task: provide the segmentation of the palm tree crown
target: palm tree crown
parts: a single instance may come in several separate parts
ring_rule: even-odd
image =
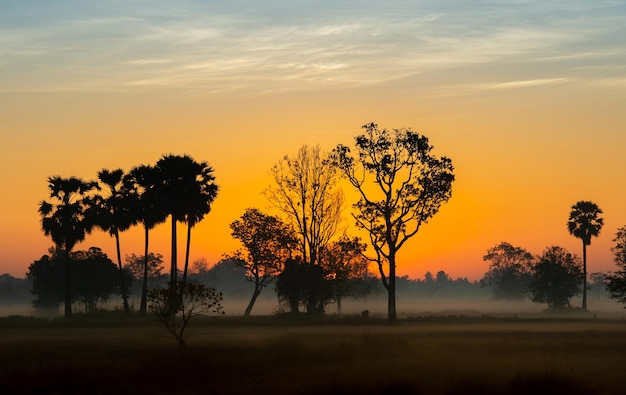
[[[570,234],[582,240],[585,245],[590,245],[592,237],[598,236],[603,224],[603,220],[600,216],[602,212],[598,205],[590,201],[580,201],[573,205],[572,207],[567,225]]]

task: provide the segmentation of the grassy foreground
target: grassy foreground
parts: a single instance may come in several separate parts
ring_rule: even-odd
[[[109,319],[86,318],[46,321],[14,317],[0,319],[0,387],[2,393],[89,394],[347,394],[507,394],[547,393],[558,394],[620,394],[626,392],[626,322],[621,320],[563,319],[508,319],[453,317],[404,320],[391,327],[384,320],[324,319],[308,321],[263,317],[247,320],[232,317],[218,320],[201,320],[192,325],[186,338],[189,347],[182,354],[177,350],[175,341],[165,337],[160,327],[147,318]]]

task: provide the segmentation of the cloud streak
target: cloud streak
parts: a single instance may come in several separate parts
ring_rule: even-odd
[[[107,90],[145,89],[170,87],[203,92],[244,90],[249,91],[320,89],[327,85],[349,87],[387,82],[443,69],[461,69],[478,64],[497,64],[507,68],[511,62],[539,62],[547,65],[525,81],[529,84],[561,83],[575,77],[567,74],[579,61],[612,62],[624,59],[624,54],[615,43],[606,39],[606,21],[617,18],[609,9],[587,9],[582,1],[568,7],[569,18],[546,18],[543,13],[556,11],[540,2],[524,2],[511,9],[502,6],[471,9],[462,2],[437,8],[425,2],[394,1],[387,8],[370,1],[356,4],[353,9],[329,9],[325,12],[291,5],[280,18],[267,10],[246,13],[225,6],[208,10],[191,1],[182,9],[153,7],[129,9],[116,2],[102,15],[94,16],[86,9],[83,14],[45,18],[29,26],[10,25],[0,28],[0,72],[3,91],[68,89]],[[556,62],[572,64],[561,70],[566,75],[555,79],[549,68]],[[485,89],[503,89],[518,86],[505,83]],[[592,57],[593,53],[617,54],[604,57]],[[603,75],[602,78],[622,78],[624,75]]]

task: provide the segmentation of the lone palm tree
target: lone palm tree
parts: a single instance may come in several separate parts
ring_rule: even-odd
[[[582,309],[587,311],[587,300],[586,296],[587,282],[586,248],[591,242],[591,238],[598,236],[603,224],[603,220],[600,216],[602,212],[598,205],[590,201],[580,201],[572,206],[568,222],[567,224],[569,233],[576,237],[581,239],[583,244],[583,286]]]
[[[41,216],[41,225],[45,235],[51,237],[56,246],[57,250],[61,252],[64,263],[64,317],[69,319],[72,315],[69,260],[70,253],[76,244],[84,240],[87,234],[91,232],[93,226],[87,213],[89,206],[89,201],[86,195],[89,191],[96,187],[96,182],[87,182],[77,177],[63,178],[58,176],[48,177],[48,185],[51,201],[41,201],[38,211]]]
[[[144,225],[144,255],[143,278],[141,299],[139,312],[142,314],[146,314],[149,247],[149,231],[159,224],[165,221],[168,214],[164,209],[155,191],[155,189],[159,181],[159,175],[158,170],[154,167],[145,165],[141,165],[133,168],[124,178],[124,183],[132,194],[137,198],[132,200],[136,205],[133,210],[136,215],[135,219]]]
[[[93,197],[92,201],[92,205],[94,212],[94,219],[95,225],[115,238],[117,257],[120,275],[120,283],[123,301],[124,310],[126,314],[130,314],[130,309],[128,301],[128,292],[122,265],[119,233],[128,229],[137,222],[132,214],[132,205],[130,201],[134,197],[125,186],[123,183],[124,173],[122,169],[118,169],[112,170],[104,169],[98,172],[98,179],[102,185],[99,189],[103,187],[108,189],[106,196],[98,194]]]

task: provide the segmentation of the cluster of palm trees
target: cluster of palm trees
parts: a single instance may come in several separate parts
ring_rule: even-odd
[[[140,312],[146,314],[147,281],[149,248],[149,232],[157,225],[171,219],[172,233],[170,279],[171,283],[176,283],[178,274],[176,227],[179,222],[187,223],[187,242],[182,282],[186,282],[189,260],[189,254],[192,228],[210,212],[212,203],[217,196],[218,190],[212,168],[207,162],[198,162],[188,155],[170,155],[163,155],[154,166],[144,165],[134,167],[127,174],[121,169],[110,170],[104,169],[98,172],[96,181],[88,181],[75,177],[63,178],[59,176],[48,177],[50,201],[42,201],[39,207],[42,229],[46,235],[51,237],[64,262],[69,262],[69,254],[78,242],[83,241],[94,228],[99,228],[115,238],[118,265],[120,270],[120,287],[125,312],[129,313],[128,292],[122,276],[122,264],[119,239],[121,233],[135,225],[142,225],[145,231],[144,256],[144,271]],[[72,316],[69,280],[69,265],[65,264],[65,317]]]

